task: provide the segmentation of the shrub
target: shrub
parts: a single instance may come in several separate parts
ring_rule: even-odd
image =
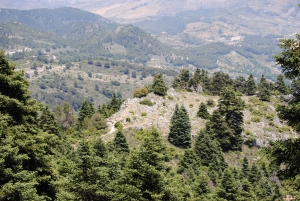
[[[150,106],[150,107],[154,105],[156,103],[151,102],[151,100],[147,99],[143,99],[145,100],[142,100],[138,103],[145,105]]]
[[[115,123],[114,126],[116,128],[119,130],[122,130],[123,128],[123,127],[122,123],[118,121],[118,122]]]
[[[120,86],[120,82],[118,81],[111,81],[111,84],[115,86]]]
[[[143,97],[147,96],[149,92],[147,88],[145,87],[141,88],[139,88],[134,90],[134,97],[140,98]]]
[[[256,123],[261,121],[260,117],[256,116],[252,117],[251,120],[252,122],[256,122]]]
[[[168,96],[169,101],[170,100],[174,100],[174,97],[172,96]]]
[[[208,105],[206,106],[213,107],[215,105],[214,101],[212,99],[208,99],[210,100],[207,100],[206,104]]]
[[[126,117],[126,122],[131,122],[131,121],[130,117]]]
[[[147,113],[146,112],[142,112],[141,115],[142,116],[147,116]]]
[[[252,109],[251,114],[255,116],[261,116],[259,117],[263,116],[263,112],[259,110],[253,110]]]
[[[274,114],[270,113],[266,114],[266,118],[270,121],[273,121],[274,119]]]

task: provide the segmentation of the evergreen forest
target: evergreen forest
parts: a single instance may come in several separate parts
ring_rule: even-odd
[[[300,33],[295,38],[279,39],[280,53],[264,46],[273,44],[273,39],[245,36],[245,43],[253,43],[256,39],[265,41],[256,51],[249,46],[234,46],[234,50],[257,64],[253,56],[261,54],[274,54],[273,59],[281,68],[282,74],[273,75],[269,68],[257,65],[259,70],[245,66],[232,74],[217,70],[216,59],[232,51],[232,47],[220,42],[206,44],[202,48],[193,47],[180,51],[163,44],[147,33],[131,25],[121,26],[104,18],[72,8],[61,8],[54,11],[44,10],[19,11],[10,9],[0,13],[0,48],[0,87],[0,201],[166,201],[271,201],[300,200],[300,141],[298,137],[300,129]],[[146,66],[160,56],[169,62],[166,68]],[[263,134],[269,135],[260,143],[260,133],[250,132],[250,125],[258,125],[265,128]],[[32,49],[10,54],[3,49],[18,49],[26,46]],[[164,125],[158,126],[150,121],[154,119]],[[70,18],[64,18],[63,12],[67,9]],[[19,16],[22,23],[12,23]],[[189,102],[192,96],[197,96],[194,103]],[[129,104],[137,110],[126,110]],[[47,28],[43,20],[49,20]],[[14,37],[17,31],[22,37]],[[60,25],[63,18],[66,26]]]

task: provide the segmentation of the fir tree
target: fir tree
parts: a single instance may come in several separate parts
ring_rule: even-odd
[[[235,91],[239,91],[241,93],[245,93],[246,91],[246,81],[244,77],[240,76],[235,80],[234,79],[234,84],[233,84],[234,86],[233,87]]]
[[[255,95],[256,91],[257,91],[257,87],[255,82],[254,79],[253,75],[251,73],[247,81],[246,82],[246,89],[245,94],[249,96]]]
[[[155,94],[161,96],[165,96],[167,93],[167,87],[166,87],[163,79],[163,75],[160,73],[158,74],[156,74],[153,80],[152,89],[154,93]]]
[[[199,109],[197,113],[197,116],[204,119],[209,119],[210,115],[207,110],[207,109],[206,105],[202,102],[199,107]]]
[[[274,86],[277,91],[284,95],[288,94],[289,90],[286,84],[285,85],[283,74],[282,76],[281,74],[277,76],[277,81],[275,82],[275,86]]]
[[[190,78],[189,82],[189,86],[193,88],[195,92],[196,91],[197,92],[198,87],[201,81],[201,69],[197,68],[195,72],[194,73],[192,78]]]
[[[75,172],[72,178],[74,182],[70,183],[70,190],[75,193],[76,198],[83,200],[111,200],[111,195],[106,191],[108,191],[107,187],[109,183],[109,178],[108,169],[99,165],[99,161],[90,148],[87,142],[83,141],[80,145],[77,152],[77,162],[75,168]]]
[[[171,119],[171,121],[170,132],[168,136],[168,141],[175,146],[182,148],[189,148],[191,145],[191,136],[190,134],[191,130],[191,126],[188,114],[184,106],[182,105],[179,109],[178,105],[176,105],[174,113]]]
[[[221,198],[225,200],[229,200],[233,201],[238,200],[238,191],[239,189],[237,188],[238,184],[234,177],[233,176],[232,171],[228,168],[224,170],[222,177],[219,184],[218,183],[218,188],[216,192],[218,198]]]
[[[242,172],[244,177],[248,178],[249,172],[249,165],[247,157],[244,157],[242,165]]]
[[[229,75],[222,72],[216,72],[212,78],[211,84],[209,90],[212,94],[213,95],[219,95],[223,87],[229,87],[233,85],[233,81],[229,76]]]
[[[271,94],[270,85],[269,83],[264,76],[265,75],[262,75],[260,81],[258,85],[258,96],[260,100],[265,101],[270,101]]]
[[[161,137],[157,130],[151,130],[147,131],[143,131],[143,135],[142,144],[140,150],[131,152],[131,153],[125,168],[124,175],[120,180],[116,190],[119,192],[118,197],[119,200],[174,200],[175,198],[169,190],[167,190],[166,180],[164,178],[165,171],[164,158],[163,154],[165,147],[162,143]]]
[[[115,137],[113,142],[115,150],[116,151],[119,153],[129,153],[129,149],[128,144],[124,135],[122,132],[123,131],[118,130],[116,134],[116,137]]]
[[[39,120],[39,128],[40,128],[45,132],[59,136],[59,129],[58,124],[55,118],[53,113],[50,111],[48,106],[46,106],[42,108],[41,114]]]
[[[90,118],[95,112],[93,105],[93,103],[85,100],[86,101],[83,101],[81,106],[79,110],[78,119],[78,128],[81,129],[83,122],[85,118]]]
[[[225,88],[221,91],[220,95],[219,106],[220,114],[224,117],[227,124],[230,128],[232,130],[233,136],[229,139],[230,141],[230,146],[232,150],[241,150],[242,144],[243,144],[243,140],[241,135],[243,128],[243,110],[245,106],[245,104],[241,97],[237,96],[233,90],[229,88]]]
[[[23,71],[15,71],[15,65],[8,62],[3,51],[0,51],[0,130],[0,200],[54,200],[56,195],[55,189],[53,185],[53,180],[55,176],[53,172],[52,161],[54,153],[52,147],[57,145],[57,136],[43,132],[38,126],[38,114],[41,108],[39,104],[34,100],[30,98],[28,89],[29,83],[25,80]]]
[[[209,122],[208,121],[209,126],[213,129],[214,133],[214,136],[217,140],[221,147],[223,151],[228,151],[233,149],[235,145],[234,140],[235,140],[235,136],[233,132],[230,128],[225,120],[221,115],[219,111],[220,110],[214,110]],[[233,142],[234,144],[231,143]]]
[[[180,173],[185,172],[191,181],[197,174],[198,176],[200,172],[200,168],[201,162],[199,158],[192,149],[186,149],[182,158],[179,163],[178,168],[178,172]]]
[[[222,155],[222,153],[218,146],[217,142],[216,141],[212,139],[212,136],[208,134],[206,130],[201,130],[197,136],[195,140],[194,151],[198,157],[199,157],[202,164],[202,165],[207,166],[211,163],[214,158],[215,155]]]
[[[190,74],[189,69],[181,69],[179,74],[177,78],[175,75],[172,85],[173,88],[184,89],[188,89],[190,82],[189,84],[190,80]]]

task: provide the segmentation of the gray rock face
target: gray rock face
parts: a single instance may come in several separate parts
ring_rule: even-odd
[[[263,140],[259,139],[255,139],[254,141],[253,139],[253,146],[256,146],[260,148],[264,146],[265,146],[265,144]]]

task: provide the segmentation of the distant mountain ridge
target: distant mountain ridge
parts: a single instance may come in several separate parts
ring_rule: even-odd
[[[107,19],[95,14],[75,8],[67,7],[62,8],[50,9],[37,9],[27,10],[5,9],[0,9],[0,22],[9,21],[16,21],[20,22],[25,25],[35,28],[53,31],[56,31],[66,25],[73,22],[97,23],[104,24],[115,24],[116,27],[117,24]]]

